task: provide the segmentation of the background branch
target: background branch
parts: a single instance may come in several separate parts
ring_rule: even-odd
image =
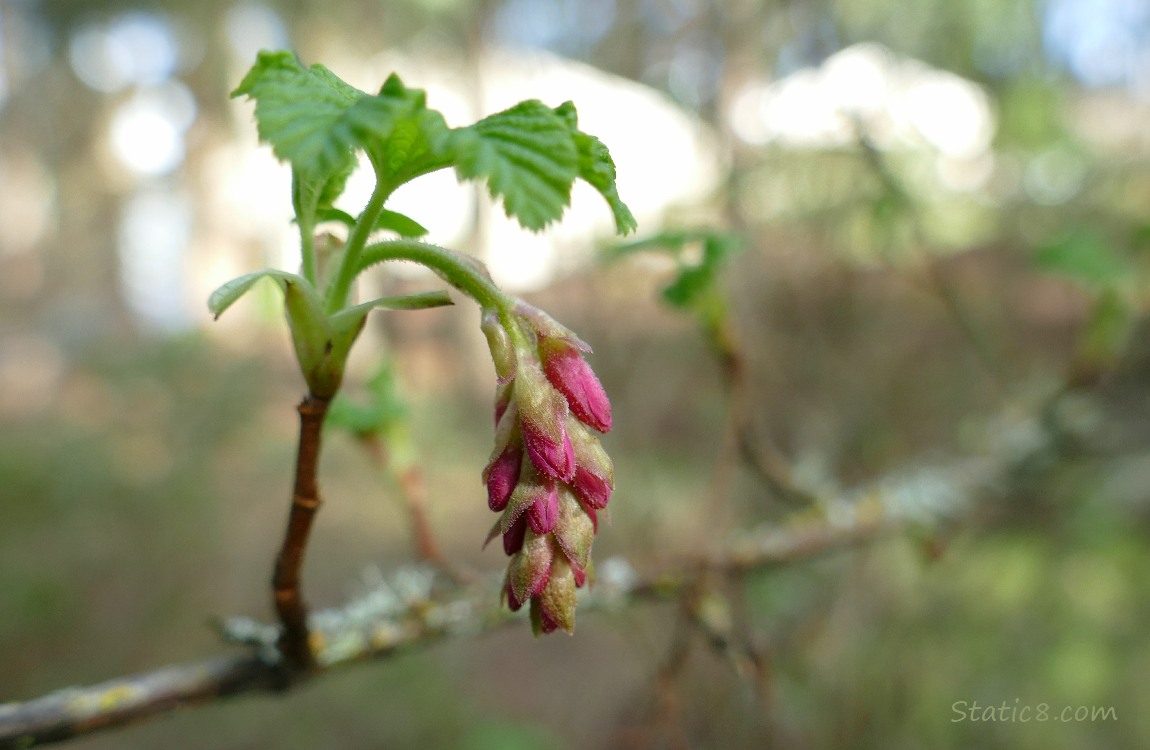
[[[230,619],[221,626],[227,638],[248,645],[248,651],[129,676],[86,687],[67,688],[36,699],[0,705],[0,748],[25,748],[131,723],[182,707],[206,703],[241,693],[285,690],[336,668],[434,644],[442,638],[475,635],[520,618],[501,607],[499,579],[494,577],[463,586],[454,585],[428,568],[408,568],[372,586],[365,594],[341,609],[313,612],[309,620],[316,667],[285,683],[277,641],[280,629],[245,618]],[[788,517],[786,521],[739,533],[701,559],[673,561],[659,570],[641,575],[625,558],[609,558],[599,565],[596,585],[581,602],[580,611],[613,611],[642,601],[687,595],[707,571],[740,576],[867,542],[910,527],[934,528],[968,514],[981,497],[1002,489],[1015,469],[1059,444],[1049,432],[1060,427],[1048,418],[1020,420],[995,428],[996,441],[981,455],[893,474]]]

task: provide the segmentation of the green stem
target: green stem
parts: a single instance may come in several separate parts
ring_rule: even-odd
[[[506,317],[518,301],[498,288],[490,278],[483,266],[469,256],[449,249],[413,240],[399,239],[372,244],[364,248],[359,268],[356,272],[376,263],[391,260],[403,260],[417,263],[431,269],[451,285],[472,298],[482,307],[490,307],[496,309],[502,317]]]
[[[314,242],[314,223],[297,216],[297,222],[300,230],[302,265],[302,276],[318,289],[318,267]]]
[[[360,218],[348,239],[337,273],[331,286],[328,290],[326,304],[328,314],[334,313],[346,307],[352,285],[359,272],[358,259],[374,227],[386,200],[392,191],[391,187],[380,178]]]

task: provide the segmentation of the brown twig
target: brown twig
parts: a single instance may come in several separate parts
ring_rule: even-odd
[[[0,748],[26,748],[41,744],[61,741],[100,730],[134,722],[182,707],[209,702],[235,694],[259,690],[270,690],[280,683],[280,676],[268,664],[248,653],[221,657],[120,678],[82,688],[67,688],[30,701],[0,705]]]
[[[728,430],[744,466],[762,481],[776,497],[796,505],[809,505],[813,500],[812,496],[795,485],[789,461],[768,441],[763,440],[754,427],[749,369],[741,340],[732,318],[727,314],[706,326],[707,339],[719,363],[729,401]],[[725,449],[722,460],[727,461]],[[724,450],[729,443],[724,439]]]
[[[460,568],[448,560],[441,550],[427,511],[427,489],[423,471],[419,463],[411,462],[398,463],[388,452],[377,432],[362,432],[356,434],[356,438],[369,457],[376,469],[384,473],[398,492],[408,514],[411,532],[418,558],[446,574],[454,583],[461,584],[474,581],[475,575]]]
[[[995,386],[1004,390],[1008,381],[1003,368],[1001,354],[990,344],[985,327],[976,320],[958,292],[939,267],[938,259],[928,252],[921,207],[890,168],[886,158],[870,137],[865,124],[856,119],[855,126],[856,140],[865,161],[887,192],[906,210],[910,218],[914,245],[922,262],[925,275],[926,290],[940,302],[954,325],[969,343],[975,355]]]
[[[278,643],[284,666],[293,672],[305,672],[314,668],[315,663],[310,642],[307,620],[307,609],[300,590],[301,570],[306,547],[314,517],[321,503],[318,489],[317,472],[323,423],[331,401],[308,394],[298,407],[300,428],[294,490],[285,537],[277,557],[272,581],[276,609],[282,628]]]

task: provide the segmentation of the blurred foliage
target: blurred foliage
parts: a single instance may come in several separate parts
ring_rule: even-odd
[[[640,567],[710,549],[732,528],[779,517],[781,510],[745,471],[723,476],[725,394],[712,353],[689,317],[714,304],[737,320],[751,379],[750,421],[789,458],[804,485],[831,492],[935,456],[969,449],[1000,411],[1008,414],[1066,382],[1085,387],[1075,404],[1087,438],[1056,460],[1024,468],[1006,493],[977,511],[964,527],[897,539],[756,575],[719,593],[765,664],[764,691],[697,637],[671,679],[664,679],[681,617],[671,603],[583,617],[576,638],[532,643],[520,631],[459,640],[330,678],[295,694],[218,704],[117,733],[75,741],[75,748],[420,747],[1138,748],[1150,745],[1143,679],[1150,667],[1150,544],[1150,292],[1150,153],[1145,136],[1144,70],[1099,89],[1080,83],[1046,16],[1065,2],[882,0],[705,3],[700,0],[374,0],[174,3],[169,0],[46,1],[0,4],[3,98],[0,129],[0,701],[211,653],[210,617],[235,612],[267,617],[270,562],[286,511],[298,380],[282,337],[259,328],[172,334],[147,330],[126,300],[119,219],[137,187],[186,194],[193,223],[211,214],[215,148],[251,131],[226,98],[242,68],[226,19],[251,12],[310,62],[335,49],[351,60],[423,48],[470,71],[479,52],[497,46],[538,46],[657,88],[695,114],[719,143],[723,182],[701,207],[669,207],[661,225],[641,225],[642,245],[669,248],[564,277],[531,297],[595,346],[593,364],[614,401],[616,428],[607,438],[620,485],[595,556],[625,555]],[[431,521],[450,559],[488,571],[503,561],[476,549],[488,521],[478,474],[490,446],[490,367],[467,348],[482,345],[469,311],[390,314],[369,331],[393,368],[352,362],[367,405],[343,411],[342,427],[399,433],[426,474]],[[743,89],[811,68],[860,41],[976,81],[987,96],[996,126],[985,159],[943,159],[931,146],[881,143],[881,128],[818,147],[743,141],[729,115]],[[109,123],[132,90],[94,91],[68,66],[78,31],[141,10],[162,14],[184,46],[174,69],[197,105],[182,168],[132,183],[107,152]],[[330,431],[324,467],[326,501],[304,580],[318,606],[343,600],[364,568],[412,559],[401,506],[344,431]],[[956,701],[1014,705],[1114,707],[1116,722],[953,722]],[[231,226],[198,242],[232,241],[237,268],[260,263],[275,249]],[[34,232],[30,198],[47,194],[46,229]],[[727,504],[719,513],[708,497],[725,480]]]

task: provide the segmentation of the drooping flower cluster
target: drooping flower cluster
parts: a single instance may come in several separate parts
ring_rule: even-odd
[[[493,310],[485,310],[482,323],[496,368],[498,383],[495,401],[495,446],[483,474],[490,510],[503,513],[487,539],[501,535],[505,552],[510,556],[504,594],[513,612],[529,601],[534,632],[573,631],[577,588],[584,586],[591,573],[590,551],[598,525],[598,513],[607,506],[614,485],[613,466],[595,433],[611,429],[611,406],[599,381],[582,356],[591,349],[569,330],[538,309],[521,302],[502,318]]]

